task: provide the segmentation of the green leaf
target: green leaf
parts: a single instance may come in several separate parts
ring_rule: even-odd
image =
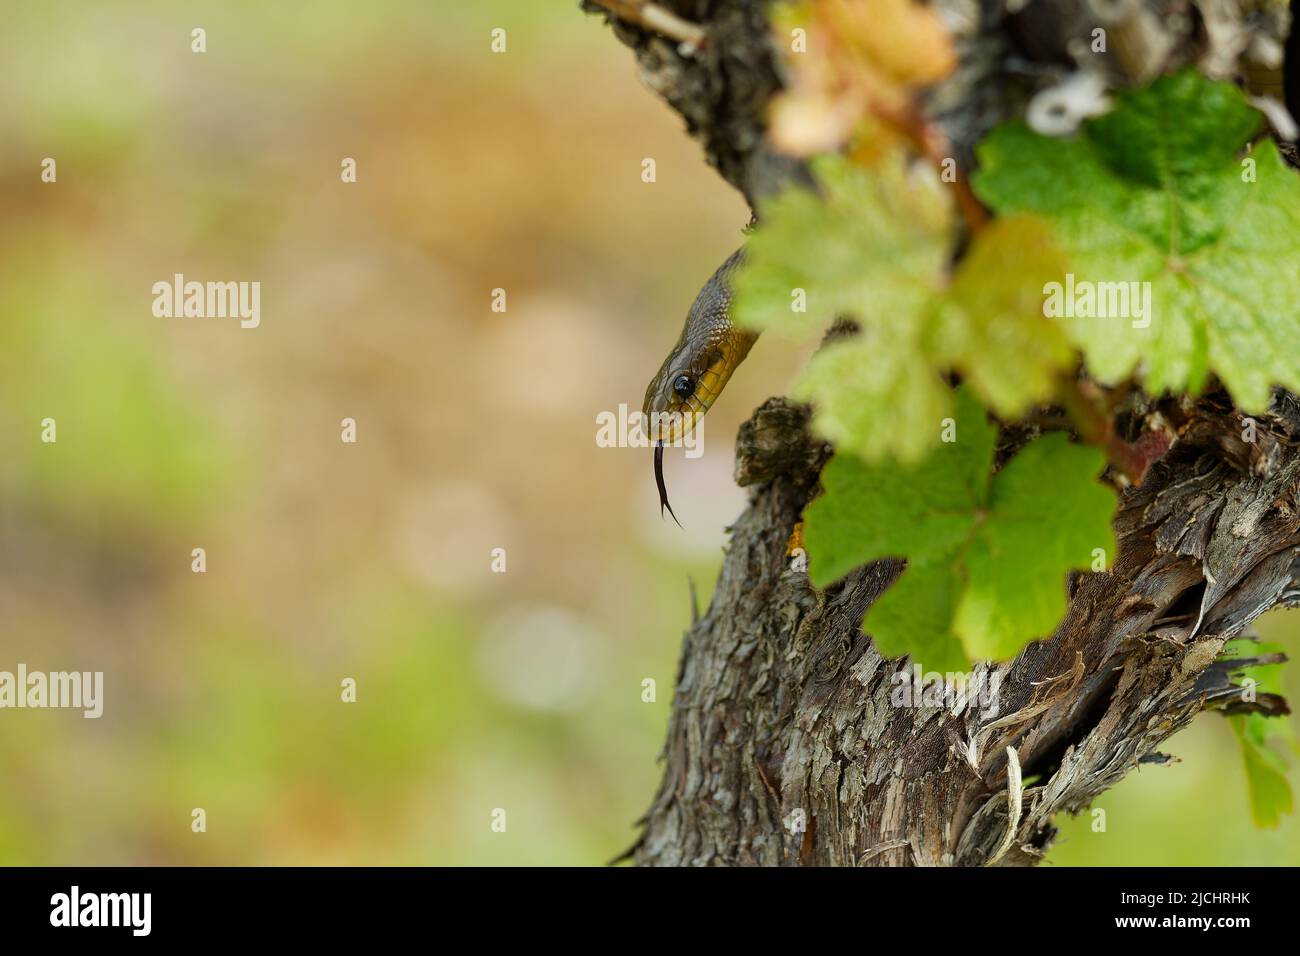
[[[1282,815],[1293,812],[1293,796],[1287,775],[1288,767],[1280,751],[1289,747],[1294,749],[1294,733],[1286,717],[1269,717],[1259,712],[1229,716],[1229,721],[1241,747],[1253,820],[1257,826],[1265,828],[1277,827]],[[1281,694],[1283,690],[1279,664],[1269,664],[1241,668],[1242,682],[1254,681],[1256,692]],[[1225,646],[1222,658],[1253,657],[1284,652],[1280,644],[1236,638]]]
[[[1257,826],[1265,828],[1277,827],[1283,815],[1293,812],[1293,798],[1287,775],[1286,763],[1278,752],[1269,745],[1266,732],[1259,723],[1252,723],[1249,718],[1259,715],[1233,715],[1229,721],[1242,749],[1253,819]]]
[[[956,392],[955,441],[943,443],[917,465],[871,464],[851,455],[837,454],[822,473],[824,492],[805,512],[805,534],[813,582],[824,587],[865,562],[885,557],[905,557],[909,562],[898,582],[869,610],[863,623],[884,656],[910,655],[929,669],[958,670],[971,659],[1011,658],[1029,641],[1049,635],[1066,610],[1065,573],[1090,564],[1098,547],[1113,556],[1115,544],[1109,522],[1114,508],[1114,493],[1096,479],[1105,462],[1097,449],[1071,444],[1063,434],[1051,434],[1028,445],[1000,473],[990,478],[996,430],[968,389]]]
[[[868,172],[837,157],[824,157],[813,166],[819,190],[790,189],[763,205],[763,222],[747,243],[747,262],[735,279],[734,313],[740,324],[807,337],[821,333],[841,316],[856,320],[860,334],[826,346],[813,359],[791,394],[815,404],[814,428],[841,449],[872,461],[891,456],[914,464],[938,442],[936,423],[951,412],[951,396],[943,374],[958,370],[981,399],[999,413],[1013,417],[1052,393],[1056,371],[1072,362],[1073,351],[1059,325],[1044,317],[1040,288],[1065,270],[1065,261],[1045,222],[1030,216],[1007,217],[983,230],[950,284],[948,270],[954,226],[951,200],[937,180],[908,172],[897,157]],[[794,311],[802,300],[807,311]]]
[[[957,392],[958,415],[951,421],[957,441],[942,444],[916,466],[904,467],[889,463],[872,466],[851,455],[837,454],[828,464],[821,475],[824,492],[805,512],[805,538],[811,558],[810,571],[814,583],[822,588],[862,564],[885,556],[927,558],[918,541],[935,554],[945,554],[961,547],[969,537],[974,513],[986,498],[996,432],[979,405],[965,391]],[[931,424],[937,436],[944,423],[937,420]]]
[[[1094,479],[1106,465],[1104,455],[1094,447],[1071,444],[1064,434],[1053,432],[1024,448],[994,480],[985,522],[976,530],[965,558],[969,581],[955,615],[955,629],[973,658],[1008,659],[1018,652],[1031,636],[1048,636],[1066,610],[1063,578],[1067,570],[1092,563],[1095,549],[1102,548],[1108,564],[1115,547],[1109,521],[1115,507],[1114,494]]]
[[[961,592],[960,559],[959,550],[947,554],[933,553],[928,560],[909,564],[904,574],[873,604],[863,625],[872,635],[877,649],[883,657],[896,657],[908,654],[926,671],[953,673],[968,670],[969,664],[963,645],[951,635],[951,620]]]
[[[1046,223],[1036,217],[1017,215],[995,219],[983,229],[958,268],[949,292],[938,301],[930,353],[935,364],[961,371],[964,382],[996,413],[1013,418],[1054,390],[1054,373],[1070,364],[1073,352],[1061,327],[1043,315],[1042,287],[1066,272],[1066,260]]]
[[[822,334],[838,317],[847,315],[872,326],[888,326],[898,314],[915,315],[932,294],[936,280],[947,263],[953,225],[951,204],[936,180],[908,175],[901,157],[894,157],[870,173],[837,156],[824,156],[811,164],[819,192],[791,187],[761,205],[761,223],[746,240],[747,261],[734,280],[733,310],[738,323],[760,330],[777,330],[796,337]],[[806,292],[806,312],[794,311],[793,291]]]
[[[822,347],[814,356],[790,392],[795,399],[814,404],[814,429],[838,448],[874,461],[892,456],[904,462],[918,462],[937,443],[940,421],[951,414],[951,389],[921,355],[913,337],[905,335],[912,328],[901,323],[895,331],[873,336],[866,333]]]
[[[1188,70],[1117,98],[1117,108],[1067,138],[1043,138],[1017,122],[994,131],[979,148],[981,170],[973,179],[976,192],[999,213],[1033,212],[1050,218],[1071,260],[1076,291],[1085,283],[1140,283],[1150,283],[1150,311],[1142,316],[1139,299],[1130,303],[1126,315],[1062,318],[1066,330],[1083,349],[1091,371],[1104,382],[1116,382],[1137,371],[1148,389],[1199,390],[1213,370],[1246,410],[1264,411],[1274,384],[1300,389],[1300,355],[1293,346],[1300,334],[1300,279],[1291,265],[1300,254],[1300,179],[1284,165],[1271,141],[1258,145],[1244,162],[1240,155],[1261,119],[1238,89]]]

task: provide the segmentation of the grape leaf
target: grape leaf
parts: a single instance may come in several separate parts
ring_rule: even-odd
[[[841,449],[872,461],[891,456],[914,464],[938,442],[937,422],[951,412],[951,395],[942,374],[956,369],[995,412],[1013,417],[1051,393],[1055,373],[1071,361],[1073,353],[1060,327],[1042,315],[1041,285],[1064,272],[1065,260],[1043,220],[1025,216],[1006,217],[983,230],[949,285],[947,273],[953,226],[951,202],[936,181],[907,173],[898,158],[867,172],[833,156],[814,164],[820,192],[794,188],[763,205],[763,223],[749,239],[746,264],[735,279],[734,313],[740,324],[809,337],[823,331],[839,317],[851,317],[861,327],[858,335],[830,344],[815,356],[791,394],[815,404],[814,429]]]
[[[1271,141],[1259,143],[1245,160],[1238,156],[1262,119],[1237,88],[1189,70],[1162,78],[1145,89],[1118,95],[1116,108],[1068,138],[1043,138],[1018,122],[996,129],[978,149],[981,168],[972,181],[978,195],[1000,213],[1033,212],[1051,219],[1072,263],[1074,297],[1061,288],[1061,307],[1069,297],[1093,316],[1063,318],[1064,327],[1083,350],[1091,372],[1105,382],[1114,383],[1137,371],[1149,390],[1199,391],[1213,370],[1247,411],[1264,411],[1274,384],[1300,389],[1300,355],[1293,346],[1300,334],[1300,278],[1292,265],[1300,254],[1300,179],[1284,165]]]
[[[894,157],[869,173],[836,156],[824,156],[811,163],[819,192],[797,187],[787,189],[761,204],[761,223],[747,240],[747,261],[734,280],[733,310],[740,323],[759,330],[775,330],[802,337],[821,333],[843,314],[862,322],[883,327],[896,315],[914,315],[922,309],[947,261],[953,222],[951,205],[934,177],[909,176],[900,157]],[[807,293],[806,312],[795,311],[792,295],[796,289]]]
[[[960,371],[964,381],[997,414],[1014,418],[1036,401],[1052,394],[1054,374],[1071,363],[1073,352],[1061,327],[1043,315],[1042,286],[1066,272],[1066,259],[1044,220],[1017,214],[992,220],[979,234],[959,266],[949,291],[936,302],[937,314],[930,332],[930,355],[935,364]]]
[[[1282,816],[1293,812],[1293,795],[1287,775],[1287,765],[1280,751],[1285,747],[1295,748],[1292,728],[1284,717],[1271,717],[1258,713],[1230,715],[1229,722],[1241,748],[1253,820],[1259,828],[1272,828],[1278,825]],[[1282,693],[1282,684],[1278,664],[1242,667],[1243,683],[1254,682],[1257,693]],[[1224,649],[1222,657],[1252,657],[1282,652],[1282,645],[1238,639],[1228,642]]]
[[[910,654],[928,669],[963,670],[970,659],[1009,658],[1031,640],[1049,635],[1065,611],[1065,572],[1092,563],[1096,548],[1113,555],[1113,492],[1096,480],[1105,460],[1097,449],[1073,444],[1059,432],[1034,441],[991,478],[996,430],[968,388],[956,392],[955,441],[942,443],[927,457],[911,467],[896,463],[870,464],[854,456],[838,452],[822,473],[824,492],[805,512],[805,536],[813,581],[823,588],[859,565],[884,557],[906,557],[909,564],[898,581],[870,608],[863,623],[884,656]]]
[[[816,353],[790,392],[795,399],[814,404],[813,429],[840,448],[872,461],[892,456],[903,462],[918,462],[938,441],[938,422],[951,413],[951,390],[919,352],[913,325],[902,324],[875,336],[865,333],[843,342],[829,344]]]
[[[1293,798],[1287,775],[1287,766],[1280,754],[1269,745],[1266,732],[1257,724],[1251,723],[1250,718],[1259,715],[1234,715],[1228,719],[1241,746],[1249,793],[1253,820],[1259,828],[1272,828],[1278,826],[1283,815],[1293,812]]]

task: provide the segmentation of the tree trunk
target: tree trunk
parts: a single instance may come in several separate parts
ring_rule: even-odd
[[[752,490],[749,507],[736,523],[711,605],[685,636],[666,749],[664,776],[633,854],[642,865],[1026,865],[1038,861],[1054,836],[1054,814],[1079,811],[1140,763],[1163,762],[1158,745],[1207,707],[1285,712],[1285,701],[1266,694],[1247,704],[1232,687],[1233,665],[1218,659],[1224,643],[1272,606],[1300,601],[1300,401],[1280,391],[1252,441],[1243,440],[1245,422],[1220,392],[1195,400],[1135,398],[1124,423],[1134,438],[1146,423],[1160,421],[1174,441],[1141,485],[1123,490],[1114,526],[1120,551],[1108,571],[1073,576],[1067,614],[1051,638],[1030,645],[1013,663],[976,665],[971,680],[995,691],[991,700],[899,706],[911,683],[908,659],[883,660],[859,625],[865,612],[902,571],[901,560],[875,561],[820,592],[789,561],[787,544],[831,451],[808,434],[808,410],[774,398],[758,409],[737,438],[736,480]],[[804,175],[798,163],[773,153],[763,140],[763,107],[782,83],[761,0],[659,0],[679,16],[706,28],[710,41],[695,52],[627,21],[613,20],[618,37],[634,49],[646,82],[682,114],[723,176],[753,201]],[[938,2],[955,28],[963,67],[928,99],[964,169],[977,139],[1024,104],[1023,77],[1060,57],[1070,36],[1088,36],[1087,0],[1033,0],[1015,18],[1005,18],[998,3]],[[1241,14],[1231,1],[1196,5],[1200,18],[1166,16],[1188,4],[1136,3],[1111,27],[1127,52],[1105,66],[1119,81],[1143,79],[1190,61],[1221,71],[1231,26],[1244,36]],[[1003,428],[999,463],[1035,434],[1032,428]],[[1278,37],[1278,24],[1250,27]]]

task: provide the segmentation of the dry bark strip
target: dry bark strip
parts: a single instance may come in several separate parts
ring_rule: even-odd
[[[736,523],[711,605],[685,635],[660,787],[633,855],[642,865],[1024,865],[1036,862],[1053,839],[1055,814],[1080,811],[1139,764],[1165,762],[1158,745],[1207,707],[1244,710],[1220,650],[1267,608],[1300,602],[1300,401],[1280,392],[1253,442],[1243,441],[1244,419],[1219,395],[1155,406],[1136,396],[1126,418],[1131,440],[1153,421],[1166,422],[1177,439],[1139,487],[1124,491],[1114,525],[1120,550],[1109,571],[1072,577],[1068,613],[1051,638],[1030,645],[1013,663],[978,666],[975,674],[1000,678],[994,714],[976,705],[900,707],[890,701],[907,660],[883,660],[859,625],[865,612],[902,571],[902,561],[884,560],[860,568],[822,592],[789,565],[786,542],[817,486],[830,449],[808,436],[806,409],[773,398],[757,411],[738,436],[736,480],[751,489],[750,506]],[[635,51],[644,80],[682,114],[722,176],[753,201],[804,175],[799,164],[770,152],[763,138],[763,105],[782,83],[760,0],[661,0],[673,14],[706,30],[710,42],[693,49],[616,19],[616,34]],[[1009,19],[998,2],[940,2],[957,32],[963,66],[929,104],[963,160],[986,130],[1021,108],[1035,67],[1061,58],[1069,24],[1094,22],[1088,0],[1037,0]],[[1278,23],[1245,18],[1231,1],[1126,4],[1116,28],[1126,52],[1104,68],[1135,81],[1191,61],[1211,70],[1232,66],[1253,34],[1277,38]],[[1033,435],[1020,429],[1004,431],[1001,461]],[[1253,709],[1282,713],[1286,702],[1263,694]]]

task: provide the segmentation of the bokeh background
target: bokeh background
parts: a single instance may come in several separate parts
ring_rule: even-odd
[[[730,520],[745,500],[729,479],[735,427],[762,398],[783,391],[803,356],[761,341],[708,419],[703,459],[668,456],[668,483],[685,531],[660,520],[647,450],[596,447],[596,414],[638,404],[698,287],[739,242],[747,209],[706,165],[677,118],[637,81],[631,55],[570,0],[457,2],[49,2],[8,8],[0,46],[0,669],[104,670],[105,716],[50,710],[0,710],[0,864],[600,864],[627,847],[653,794],[692,578],[707,602]],[[1106,833],[1069,819],[1049,860],[1059,864],[1300,864],[1300,827],[1253,828],[1238,748],[1226,722],[1211,714],[1166,746],[1182,763],[1141,769],[1105,797]],[[262,282],[262,327],[246,331],[230,320],[154,318],[151,285],[180,271],[189,278]],[[1296,648],[1297,618],[1273,614],[1260,630]],[[39,442],[41,419],[57,419],[57,444]],[[342,158],[357,159],[358,183],[340,182]],[[358,443],[340,442],[342,418],[357,419]],[[57,159],[58,183],[39,181],[44,157]],[[207,30],[207,53],[190,52],[192,28]],[[358,681],[357,703],[339,701],[344,677]],[[193,807],[207,810],[207,833],[190,832]],[[507,573],[491,573],[491,549],[506,549]],[[494,27],[506,28],[507,53],[489,51]],[[207,573],[190,572],[194,547],[207,549]],[[507,312],[490,311],[492,289],[507,290]],[[656,159],[657,182],[641,182],[644,158]],[[493,809],[507,810],[506,833],[491,830]],[[657,700],[643,702],[644,680],[657,681]]]

